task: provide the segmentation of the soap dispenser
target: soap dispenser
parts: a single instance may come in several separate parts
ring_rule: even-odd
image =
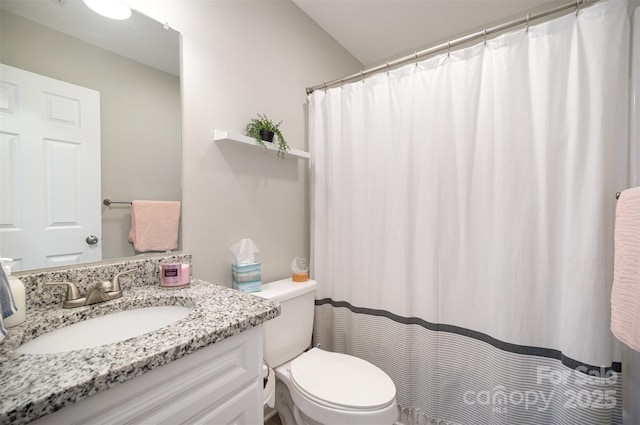
[[[5,328],[16,326],[24,322],[26,318],[26,296],[24,284],[15,276],[11,275],[11,266],[8,264],[14,260],[7,258],[0,258],[3,269],[8,279],[11,291],[17,310],[15,313],[3,320],[3,324]]]

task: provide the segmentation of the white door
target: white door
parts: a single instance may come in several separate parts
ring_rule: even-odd
[[[15,259],[13,271],[64,265],[101,260],[100,113],[99,92],[5,65],[0,63],[0,255]],[[92,235],[97,238],[97,243],[89,244],[86,239]]]

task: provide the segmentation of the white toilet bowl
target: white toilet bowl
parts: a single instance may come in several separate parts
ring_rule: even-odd
[[[265,323],[264,354],[265,363],[275,371],[275,407],[284,425],[392,425],[398,417],[395,397],[396,389],[391,378],[375,365],[354,356],[326,351],[316,348],[305,351],[311,344],[314,313],[314,301],[317,285],[316,281],[294,282],[290,279],[264,284],[261,291],[254,295],[281,303],[281,315]],[[269,391],[265,389],[265,400],[267,400]]]
[[[284,425],[308,425],[331,424],[366,425],[392,425],[398,414],[395,399],[395,386],[389,377],[377,367],[361,359],[344,354],[328,352],[314,348],[275,369],[276,379],[276,409],[279,413]]]

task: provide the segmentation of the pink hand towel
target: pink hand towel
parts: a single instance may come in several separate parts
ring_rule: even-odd
[[[614,279],[611,298],[612,317],[611,322],[611,330],[618,339],[636,351],[640,351],[640,186],[622,192],[618,202],[616,211],[615,236]]]
[[[132,202],[131,209],[131,220],[132,224],[129,234],[129,242],[133,243],[135,250],[139,252],[158,251],[165,251],[177,248],[178,229],[180,214],[180,201],[153,201],[139,200]]]

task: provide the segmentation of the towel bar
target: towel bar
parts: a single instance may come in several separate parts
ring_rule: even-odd
[[[131,204],[130,200],[129,202],[119,201],[113,201],[107,198],[103,200],[103,204],[107,206],[109,206],[112,204],[129,204],[129,205]]]

